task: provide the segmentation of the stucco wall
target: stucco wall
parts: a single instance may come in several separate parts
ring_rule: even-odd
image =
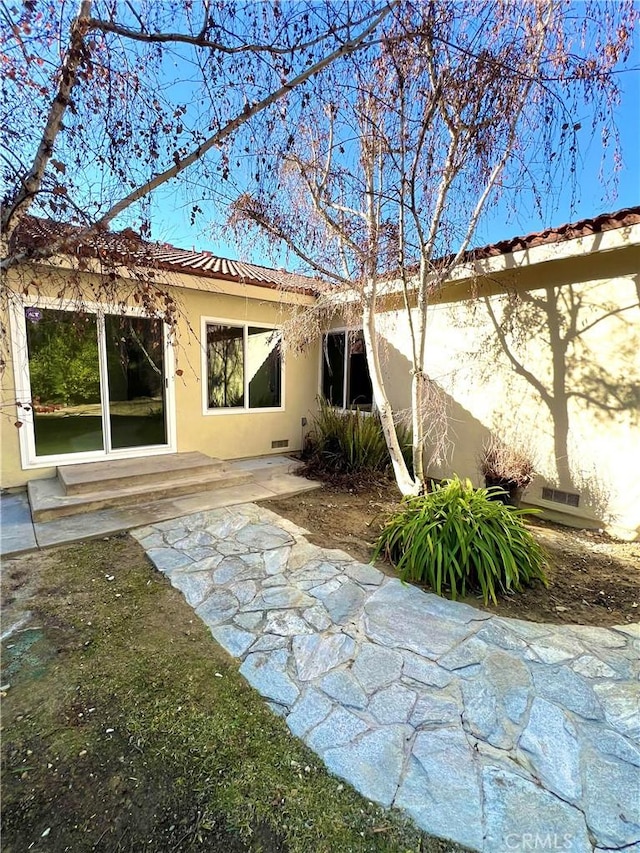
[[[198,450],[219,458],[230,459],[273,453],[271,441],[289,440],[289,450],[300,450],[302,433],[301,419],[316,410],[318,353],[315,347],[303,356],[284,353],[284,411],[265,411],[219,412],[203,414],[201,368],[200,321],[202,317],[277,325],[281,323],[287,308],[276,303],[219,294],[183,292],[184,310],[194,323],[197,334],[184,334],[181,338],[178,354],[179,367],[184,370],[183,376],[176,379],[177,432],[180,450]]]
[[[591,258],[588,268],[583,262],[575,266],[572,284],[567,282],[566,263],[538,267],[537,287],[528,289],[535,280],[535,269],[528,268],[526,276],[494,277],[489,281],[474,283],[481,292],[496,294],[478,299],[435,303],[428,310],[428,338],[425,368],[444,392],[449,416],[449,451],[446,458],[430,465],[429,473],[437,478],[457,473],[481,484],[477,463],[484,441],[492,434],[528,448],[539,475],[526,493],[525,502],[545,508],[547,516],[575,523],[603,526],[627,538],[640,537],[640,270],[640,250],[634,248]],[[383,344],[388,393],[396,408],[409,406],[409,339],[406,315],[401,311],[391,311],[377,318]],[[581,495],[578,510],[541,498],[544,485]],[[493,325],[489,311],[506,330],[502,340]]]
[[[232,459],[273,453],[272,441],[289,440],[288,450],[300,449],[302,434],[301,420],[316,411],[318,349],[313,346],[305,356],[284,354],[283,395],[283,411],[234,411],[205,414],[203,410],[201,329],[203,316],[207,318],[279,326],[291,309],[290,300],[304,301],[303,297],[287,296],[272,290],[230,282],[199,280],[191,276],[173,277],[171,291],[179,303],[180,317],[176,344],[173,349],[175,365],[170,381],[174,381],[177,451],[200,451],[216,457]],[[2,489],[22,485],[32,478],[52,476],[56,471],[51,466],[22,470],[15,406],[16,395],[13,360],[9,340],[3,345],[8,361],[2,376],[2,417],[0,423]],[[42,268],[35,272],[13,274],[14,289],[18,292],[30,281],[29,294],[55,298],[64,285],[66,272]],[[94,290],[99,281],[97,276],[87,273],[81,276],[80,287],[88,301],[96,302]]]
[[[591,238],[571,241],[483,261],[475,275],[458,276],[444,298],[429,307],[426,369],[445,394],[449,419],[450,450],[445,459],[430,464],[429,475],[446,476],[455,472],[479,483],[478,456],[491,433],[528,447],[540,474],[527,492],[526,501],[544,508],[549,516],[608,528],[629,537],[640,537],[640,307],[640,245],[623,229]],[[302,433],[301,419],[315,412],[320,360],[317,344],[304,355],[285,356],[283,411],[203,413],[201,328],[202,318],[279,325],[291,309],[289,302],[307,300],[252,286],[175,275],[171,283],[181,309],[174,368],[183,373],[174,376],[177,450],[197,450],[226,459],[272,453],[271,441],[288,440],[290,451],[300,448]],[[408,328],[404,312],[389,310],[378,317],[388,393],[397,410],[409,407],[410,372]],[[10,359],[2,377],[2,414],[0,432],[3,488],[23,484],[32,477],[52,476],[53,468],[21,469],[14,405],[13,366]],[[53,296],[60,292],[68,272],[44,269],[15,278],[14,287]],[[543,500],[541,496],[543,485],[581,494],[578,510]],[[80,280],[88,299],[99,278],[87,273]],[[501,326],[509,319],[503,341],[495,332],[489,308]]]

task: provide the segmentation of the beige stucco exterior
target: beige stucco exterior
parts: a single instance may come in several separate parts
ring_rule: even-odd
[[[444,392],[449,418],[449,448],[445,458],[430,463],[429,474],[438,478],[457,473],[481,484],[477,463],[484,443],[491,434],[528,449],[539,473],[525,495],[525,502],[545,509],[545,516],[575,524],[607,528],[626,538],[640,538],[640,227],[636,226],[487,260],[460,276],[428,309],[425,370]],[[410,348],[406,312],[394,309],[378,316],[388,393],[396,410],[410,405]],[[490,309],[501,326],[508,306],[526,321],[499,338],[491,320]],[[541,497],[544,486],[579,495],[578,509]]]
[[[477,460],[490,434],[528,448],[539,472],[524,501],[544,509],[546,516],[579,525],[602,526],[628,538],[640,538],[640,224],[488,258],[460,268],[428,309],[426,371],[444,393],[449,421],[449,450],[444,458],[430,461],[428,474],[437,478],[457,473],[481,484]],[[320,375],[319,343],[310,345],[305,354],[288,354],[285,347],[282,406],[279,410],[207,411],[203,398],[203,322],[216,320],[278,327],[289,316],[294,304],[311,304],[313,296],[190,274],[160,274],[179,304],[180,317],[168,364],[174,448],[179,451],[197,450],[225,460],[274,453],[272,442],[288,441],[287,451],[299,450],[303,435],[302,420],[315,414]],[[388,394],[397,412],[410,405],[410,350],[407,317],[398,304],[394,282],[389,281],[377,320]],[[15,399],[28,399],[29,388],[15,388],[12,352],[2,378],[1,459],[3,488],[23,485],[31,478],[53,476],[53,466],[24,466],[15,418]],[[29,283],[29,296],[18,296],[20,311],[25,300],[53,298],[68,288],[70,269],[64,257],[37,268],[12,273],[13,289],[18,295]],[[84,300],[95,301],[101,278],[97,272],[72,273]],[[580,495],[578,508],[542,498],[544,487]],[[525,309],[524,324],[517,324],[500,339],[493,324],[490,311],[502,328],[506,312],[519,317]],[[124,269],[118,282],[123,297],[134,274]]]
[[[230,459],[299,450],[302,442],[302,418],[308,418],[316,411],[318,349],[315,345],[304,355],[284,353],[282,407],[278,410],[230,410],[206,411],[203,395],[203,365],[202,331],[204,319],[279,327],[294,304],[312,300],[308,296],[252,285],[195,276],[171,274],[169,289],[180,305],[176,339],[171,350],[173,364],[168,364],[168,379],[172,386],[175,444],[178,451],[200,451],[214,457]],[[16,389],[14,365],[15,345],[9,348],[9,360],[2,377],[2,417],[0,421],[2,488],[24,485],[29,479],[53,476],[56,468],[41,465],[25,469],[21,455],[19,430],[14,426],[16,420],[15,399],[29,400],[28,389]],[[21,311],[23,304],[42,304],[43,300],[54,298],[49,307],[71,307],[68,299],[58,302],[55,298],[65,285],[69,272],[62,263],[58,268],[43,267],[29,272],[30,296],[16,296]],[[95,288],[100,284],[97,275],[86,272],[79,277],[76,272],[74,289],[80,289],[87,303],[96,304]],[[13,273],[14,290],[19,293],[24,288],[25,275],[19,271]],[[272,449],[272,441],[289,441],[285,451]],[[123,270],[122,293],[127,291],[127,273]],[[18,416],[26,421],[24,411]]]

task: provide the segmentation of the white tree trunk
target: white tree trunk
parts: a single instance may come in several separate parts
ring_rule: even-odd
[[[367,359],[372,386],[374,400],[381,422],[392,464],[397,485],[403,495],[415,495],[419,493],[421,485],[412,478],[405,462],[398,439],[394,423],[392,406],[387,396],[379,356],[378,356],[375,308],[370,304],[370,300],[366,299],[363,309],[363,330]]]
[[[423,453],[424,449],[424,405],[423,396],[424,382],[422,370],[414,366],[412,373],[411,392],[412,422],[412,455],[414,474],[414,479],[418,485],[418,491],[423,493],[425,484],[424,461]]]
[[[81,0],[77,15],[71,26],[69,47],[60,70],[58,88],[50,108],[37,152],[34,157],[30,170],[23,180],[22,185],[17,195],[5,208],[1,219],[3,236],[8,244],[12,234],[26,214],[34,198],[41,188],[43,176],[51,158],[57,136],[61,129],[65,113],[68,107],[71,95],[83,57],[83,41],[86,30],[86,24],[91,11],[91,0]]]

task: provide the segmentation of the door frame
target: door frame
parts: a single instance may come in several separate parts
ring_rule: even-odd
[[[16,406],[17,418],[23,425],[18,429],[22,470],[70,464],[163,455],[176,452],[175,369],[175,358],[168,325],[163,322],[163,347],[165,382],[165,419],[168,444],[144,446],[112,450],[101,450],[43,456],[36,456],[33,410],[26,411],[22,406]],[[56,298],[39,296],[19,296],[13,293],[9,309],[16,401],[27,405],[31,405],[31,392],[25,311],[29,307],[67,311],[75,311],[78,307],[71,301],[66,302]],[[122,306],[88,301],[81,304],[83,313],[95,314],[97,319],[96,325],[101,389],[101,406],[103,422],[103,435],[106,443],[106,432],[109,428],[108,422],[108,379],[106,373],[106,354],[104,336],[104,323],[99,321],[109,314],[123,315]],[[143,309],[127,306],[123,316],[150,317]]]

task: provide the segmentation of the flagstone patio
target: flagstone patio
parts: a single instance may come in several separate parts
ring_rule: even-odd
[[[447,601],[388,577],[344,553],[309,544],[302,529],[255,503],[199,512],[132,531],[158,569],[166,574],[228,652],[242,661],[240,671],[332,771],[373,801],[405,810],[425,831],[489,853],[538,849],[574,851],[640,850],[640,747],[639,624],[608,629],[538,624],[497,617],[463,604]]]

